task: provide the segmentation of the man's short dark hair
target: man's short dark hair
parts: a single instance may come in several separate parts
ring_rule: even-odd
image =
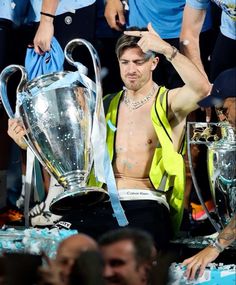
[[[154,241],[151,235],[145,231],[139,229],[133,228],[123,228],[121,229],[113,230],[108,232],[101,236],[98,242],[100,247],[101,246],[106,246],[120,241],[127,240],[131,241],[134,247],[137,264],[141,264],[147,262],[151,262],[156,258],[155,253],[156,255]]]
[[[116,44],[115,51],[118,59],[120,58],[126,49],[130,48],[134,48],[139,47],[138,44],[137,44],[140,39],[140,37],[125,35],[126,34],[122,34],[118,40]],[[130,27],[131,28],[127,28],[126,31],[147,31],[147,29],[146,28]],[[154,52],[150,52],[146,54],[148,55],[147,59],[148,59],[152,56],[156,56]]]

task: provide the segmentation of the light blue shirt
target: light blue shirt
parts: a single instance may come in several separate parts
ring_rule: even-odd
[[[139,0],[128,0],[129,10],[127,16],[128,26],[136,26],[140,28],[147,27],[148,22],[151,22],[153,27],[158,33],[161,37],[165,39],[178,38],[180,34],[182,23],[183,12],[186,0]],[[211,19],[207,18],[204,26],[202,30],[203,31],[210,29],[211,25]]]
[[[214,2],[222,9],[221,22],[220,29],[222,34],[231,39],[236,40],[236,1],[234,0],[216,0],[212,1]],[[207,9],[210,3],[210,0],[187,0],[186,3],[187,4],[191,7],[197,9]]]
[[[56,15],[59,15],[68,12],[75,12],[75,10],[86,7],[93,4],[96,0],[60,0],[59,3],[56,13]],[[29,11],[28,21],[31,22],[39,22],[40,20],[40,13],[42,5],[42,0],[30,0],[31,4],[31,8]]]
[[[29,2],[28,0],[0,0],[0,18],[11,20],[14,24],[19,25],[24,19],[26,12],[27,6]]]

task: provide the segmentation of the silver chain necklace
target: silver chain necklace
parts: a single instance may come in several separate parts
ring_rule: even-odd
[[[132,100],[127,97],[127,90],[124,91],[124,95],[123,100],[126,106],[131,110],[135,110],[141,107],[142,106],[151,99],[151,98],[155,93],[158,87],[156,83],[154,83],[152,88],[150,92],[144,97],[141,99],[136,101]]]

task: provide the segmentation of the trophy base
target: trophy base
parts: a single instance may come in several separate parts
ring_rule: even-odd
[[[59,215],[63,215],[73,210],[77,210],[82,207],[86,207],[94,205],[106,199],[110,199],[108,193],[104,189],[96,187],[83,187],[78,189],[68,190],[60,194],[54,199],[52,201],[49,207],[49,210],[54,214]]]

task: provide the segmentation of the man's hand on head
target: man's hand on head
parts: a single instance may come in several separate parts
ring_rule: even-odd
[[[148,31],[124,31],[124,34],[131,36],[140,37],[140,39],[137,43],[144,53],[151,51],[157,52],[162,54],[165,56],[167,56],[166,52],[168,52],[172,53],[172,48],[170,44],[163,40],[161,38],[158,33],[154,30],[150,22],[147,27]]]

